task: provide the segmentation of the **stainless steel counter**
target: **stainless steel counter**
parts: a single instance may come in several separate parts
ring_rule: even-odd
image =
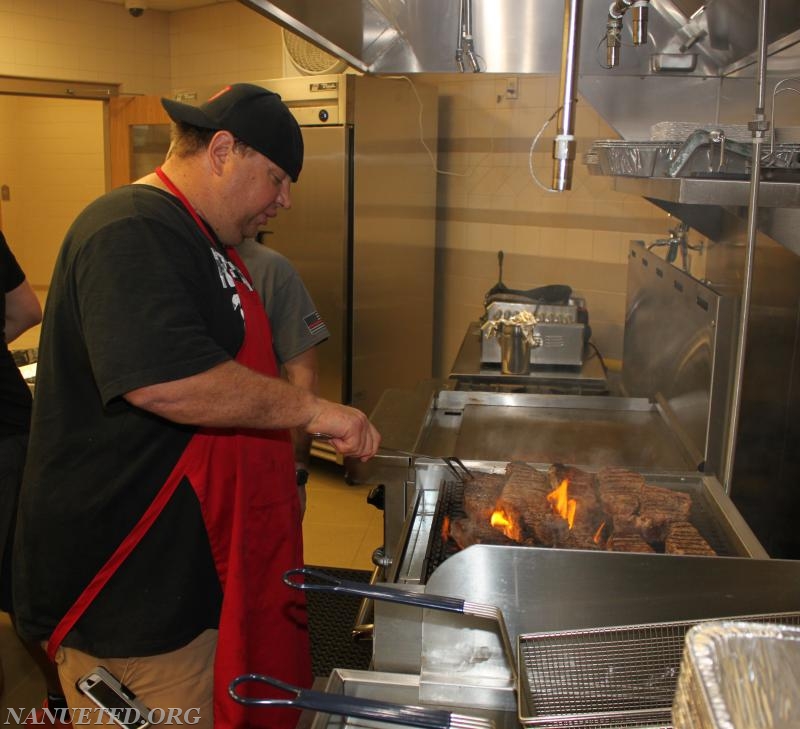
[[[456,389],[492,389],[513,388],[517,390],[528,388],[530,392],[559,392],[573,394],[606,394],[609,390],[607,379],[600,359],[593,353],[588,353],[582,367],[533,365],[528,375],[509,375],[500,373],[500,364],[481,364],[480,324],[473,321],[468,327],[464,338],[449,375],[450,379],[456,381]]]

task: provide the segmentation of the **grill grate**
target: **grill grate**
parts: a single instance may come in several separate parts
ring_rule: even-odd
[[[464,516],[464,486],[463,482],[443,481],[440,486],[422,573],[425,584],[429,580],[435,569],[448,558],[459,551],[459,547],[450,539],[443,538],[445,518],[458,518]],[[719,556],[741,556],[731,544],[721,526],[716,520],[707,502],[704,490],[677,488],[670,484],[669,488],[689,494],[692,498],[692,508],[690,514],[690,521]],[[648,483],[659,486],[668,486],[650,479]]]
[[[440,485],[439,492],[433,519],[433,525],[427,547],[422,573],[426,585],[434,570],[448,558],[459,551],[459,547],[452,540],[443,538],[445,518],[458,518],[466,515],[463,508],[464,498],[464,483],[460,482],[443,481]]]
[[[677,622],[523,635],[519,639],[521,695],[528,706],[521,707],[521,721],[525,727],[616,729],[671,727],[671,709],[676,690],[686,632],[697,622]],[[800,625],[800,612],[767,615],[737,616],[736,620]]]

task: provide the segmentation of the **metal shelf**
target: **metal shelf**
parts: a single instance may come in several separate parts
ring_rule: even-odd
[[[725,206],[748,206],[749,200],[750,180],[739,180],[704,178],[644,178],[618,176],[614,178],[614,189],[620,192],[635,194],[648,198],[682,204],[714,205]],[[800,183],[763,181],[759,184],[759,207],[782,208],[800,208]]]

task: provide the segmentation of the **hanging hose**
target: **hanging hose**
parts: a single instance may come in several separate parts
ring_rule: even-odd
[[[759,0],[759,15],[755,113],[754,120],[748,125],[753,135],[753,144],[747,228],[747,243],[742,297],[730,413],[729,425],[725,447],[724,470],[722,482],[726,494],[730,494],[732,483],[742,396],[742,387],[752,291],[753,270],[757,232],[758,205],[761,162],[761,145],[769,128],[764,112],[764,91],[766,75],[766,26],[767,0]]]

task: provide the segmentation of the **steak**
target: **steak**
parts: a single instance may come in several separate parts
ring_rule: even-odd
[[[558,488],[563,480],[568,480],[568,498],[574,498],[578,501],[579,507],[583,506],[586,511],[591,512],[595,511],[599,505],[595,487],[593,474],[574,467],[561,464],[552,464],[548,470],[548,479],[551,490]]]
[[[449,535],[460,549],[464,549],[475,544],[509,545],[516,543],[487,522],[478,523],[468,517],[462,518],[454,519],[450,522]]]
[[[506,476],[504,488],[504,492],[508,489],[510,493],[520,490],[529,491],[538,495],[546,495],[550,490],[547,485],[547,481],[545,476],[541,471],[526,463],[513,461],[508,463],[505,472]]]
[[[640,509],[636,522],[638,528],[644,537],[650,541],[658,541],[663,542],[671,524],[678,522],[688,522],[693,499],[689,494],[662,487],[647,485],[642,491]]]
[[[641,494],[646,482],[642,475],[622,468],[614,467],[607,467],[600,470],[595,476],[601,507],[613,521],[616,532],[627,528],[631,523],[640,506]]]
[[[566,520],[553,513],[548,507],[544,510],[532,510],[525,511],[520,514],[523,541],[539,546],[554,547],[565,545],[569,538],[570,531]]]
[[[607,551],[622,552],[647,553],[656,553],[653,548],[641,535],[630,532],[619,534],[615,533],[609,539],[606,545]]]
[[[688,521],[692,503],[692,499],[689,494],[663,487],[647,485],[642,491],[641,498],[640,514],[646,515],[655,520],[663,522],[671,521],[682,522]]]
[[[595,550],[599,550],[603,549],[602,544],[595,540],[595,536],[600,526],[601,522],[596,524],[585,521],[579,521],[577,517],[573,525],[573,527],[569,532],[565,542],[562,546],[569,548]]]
[[[715,556],[716,552],[700,534],[694,526],[687,521],[673,523],[669,526],[665,542],[665,550],[666,554],[684,555]]]
[[[535,468],[524,463],[516,462],[510,462],[506,469],[506,480],[497,502],[498,508],[502,510],[508,519],[518,527],[520,540],[525,538],[525,529],[532,530],[535,524],[540,524],[544,515],[551,515],[549,505],[546,498],[549,489],[544,475]],[[549,528],[541,530],[542,537],[549,532]]]
[[[474,478],[464,483],[463,507],[466,514],[476,522],[488,523],[504,485],[505,477],[501,474],[493,474],[474,471]]]

